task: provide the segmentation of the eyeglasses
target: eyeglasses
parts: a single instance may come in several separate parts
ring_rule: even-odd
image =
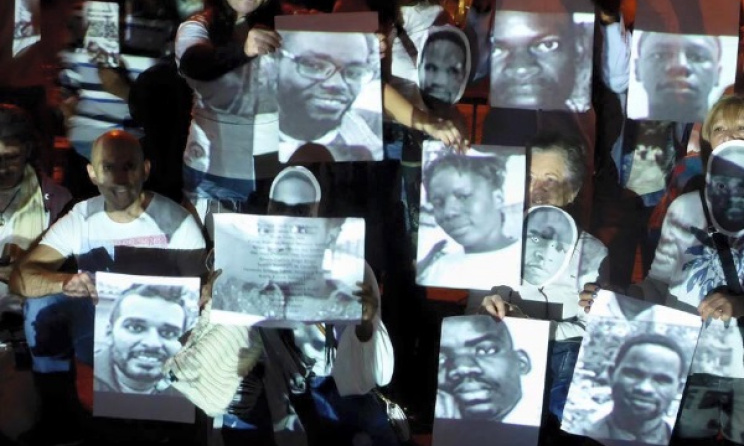
[[[324,81],[330,78],[336,73],[340,73],[345,82],[350,83],[365,83],[370,81],[374,76],[373,71],[366,66],[361,64],[352,64],[344,66],[340,66],[328,60],[323,59],[310,56],[299,56],[282,49],[280,52],[282,56],[287,58],[295,63],[298,74],[309,79],[320,81]]]

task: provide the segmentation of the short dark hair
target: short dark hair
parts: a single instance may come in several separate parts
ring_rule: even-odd
[[[120,308],[122,303],[127,297],[136,296],[147,298],[160,299],[181,306],[184,312],[184,319],[182,329],[185,331],[188,319],[188,313],[185,307],[186,303],[184,299],[184,290],[182,286],[165,285],[143,284],[133,284],[120,294],[119,298],[117,299],[111,312],[109,322],[112,327],[117,319],[120,317]]]
[[[566,175],[573,191],[577,192],[581,189],[586,173],[586,165],[585,163],[586,153],[584,145],[579,139],[555,132],[539,133],[529,141],[526,146],[527,153],[531,155],[535,153],[556,152],[561,153],[565,161],[566,169]]]
[[[32,118],[26,111],[15,105],[5,103],[0,105],[0,142],[7,145],[19,145],[25,150],[27,159],[31,158],[41,145],[40,137],[34,126]]]
[[[378,53],[373,49],[376,41],[376,37],[369,33],[357,33],[362,36],[365,42],[367,50],[367,56],[366,60],[369,64],[372,57],[379,57]],[[290,42],[290,36],[296,40],[301,39],[310,39],[307,33],[319,34],[317,31],[286,30],[291,34],[282,36],[284,37],[283,45],[285,42],[288,47],[291,47]],[[285,57],[280,51],[279,56]],[[296,33],[302,33],[299,37]],[[289,48],[288,51],[292,52]]]
[[[651,32],[647,31],[641,33],[638,40],[637,47],[637,51],[639,58],[641,55],[641,51],[643,43],[649,35],[656,34],[661,34],[657,32]],[[721,43],[719,37],[715,36],[710,36],[703,36],[708,37],[713,39],[716,47],[717,55],[717,60],[720,61],[722,54],[722,50]],[[677,37],[685,37],[685,35],[680,35]]]
[[[431,180],[439,171],[449,168],[454,170],[462,174],[477,175],[483,178],[495,189],[501,189],[504,181],[504,172],[505,166],[502,157],[494,156],[469,157],[464,155],[446,154],[430,162],[424,169],[423,181],[425,189],[428,193]]]
[[[630,349],[636,346],[649,344],[664,347],[676,353],[680,359],[680,363],[679,376],[683,378],[687,369],[686,364],[686,358],[687,356],[677,342],[670,337],[655,333],[645,333],[627,338],[619,348],[615,357],[615,368],[619,365],[625,357]]]

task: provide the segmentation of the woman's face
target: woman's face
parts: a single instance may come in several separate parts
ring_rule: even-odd
[[[744,112],[740,113],[735,117],[728,113],[723,113],[719,112],[713,117],[710,129],[709,141],[712,149],[714,149],[725,142],[732,140],[744,140]]]
[[[262,4],[268,0],[227,0],[229,5],[239,16],[243,16],[248,14],[256,10]]]
[[[474,174],[461,173],[454,169],[447,167],[435,173],[430,182],[429,192],[429,201],[433,207],[433,214],[438,225],[468,252],[484,252],[496,249],[503,240],[501,209],[503,202],[501,192],[493,188],[486,179]]]

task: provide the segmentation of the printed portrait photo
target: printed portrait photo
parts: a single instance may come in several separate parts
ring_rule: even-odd
[[[592,66],[593,14],[579,13],[551,13],[498,10],[493,15],[490,46],[490,89],[489,102],[492,107],[543,110],[563,110],[583,112],[589,109]]]
[[[522,276],[524,281],[536,286],[543,286],[548,284],[564,273],[571,259],[578,239],[576,225],[572,217],[566,212],[556,207],[550,206],[536,206],[529,209],[526,217],[524,235],[524,252]]]
[[[687,378],[700,331],[701,323],[699,316],[602,290],[594,302],[569,391],[561,427],[566,432],[590,437],[606,445],[667,445],[676,420],[682,394]]]
[[[137,276],[108,273],[97,273],[96,278],[99,300],[96,306],[94,367],[94,415],[146,419],[154,415],[156,419],[175,421],[193,420],[193,406],[173,388],[169,387],[169,382],[164,378],[162,369],[167,360],[181,349],[180,338],[192,328],[198,315],[198,305],[200,282],[199,278]]]
[[[529,445],[533,436],[536,443],[542,408],[544,381],[547,362],[548,322],[527,319],[507,318],[501,321],[485,315],[447,317],[443,320],[440,345],[438,383],[433,440],[435,446],[476,445],[497,435],[508,435],[512,440],[521,439],[517,444]]]
[[[734,140],[719,145],[711,155],[708,161],[708,166],[706,176],[706,196],[712,221],[718,231],[730,236],[739,237],[744,231],[744,141]]]
[[[471,53],[468,40],[463,31],[453,26],[444,26],[440,27],[431,27],[421,50],[418,54],[418,83],[422,97],[425,103],[435,108],[439,105],[451,105],[457,103],[462,96],[469,80],[471,64]]]
[[[218,323],[249,324],[261,321],[286,321],[319,322],[352,321],[361,319],[362,309],[360,298],[354,294],[364,275],[364,220],[360,218],[317,218],[249,215],[241,214],[215,214],[215,268],[224,270],[214,285],[211,320]]]
[[[275,55],[278,68],[277,98],[279,113],[279,158],[280,162],[297,161],[311,162],[358,161],[382,160],[382,114],[379,43],[374,34],[303,31],[289,31],[278,29],[282,39],[282,45]]]
[[[628,117],[632,119],[642,119],[684,122],[703,122],[709,108],[721,95],[726,88],[734,83],[735,78],[738,44],[738,38],[734,36],[725,36],[650,32],[638,29],[633,34],[631,54],[631,75],[628,90]]]
[[[525,157],[523,148],[474,146],[464,155],[456,154],[439,142],[425,142],[419,224],[417,266],[417,283],[426,286],[465,289],[488,289],[497,284],[518,287],[520,280],[521,243],[525,186]]]

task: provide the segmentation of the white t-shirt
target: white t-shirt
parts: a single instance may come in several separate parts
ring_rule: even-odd
[[[276,152],[278,148],[278,106],[276,100],[276,62],[272,56],[257,57],[214,80],[202,81],[185,78],[194,91],[194,102],[191,125],[184,157],[185,166],[209,174],[211,179],[219,184],[221,178],[228,180],[254,180],[253,155]],[[180,67],[181,56],[192,46],[210,42],[208,30],[202,21],[190,20],[181,24],[177,33],[175,49],[177,63]],[[236,194],[246,196],[251,192],[252,186],[245,185]],[[188,195],[194,199],[194,191],[185,190]],[[229,197],[206,197],[211,198],[233,198]]]
[[[77,257],[79,269],[93,272],[107,269],[107,262],[115,262],[115,247],[157,248],[172,250],[196,250],[205,248],[205,242],[200,228],[193,217],[184,209],[173,201],[155,193],[145,212],[132,222],[126,223],[116,223],[104,212],[104,200],[101,195],[75,205],[71,211],[51,226],[41,240],[41,244],[51,247],[67,258],[73,256]]]
[[[419,275],[418,283],[425,286],[464,289],[489,290],[496,283],[509,286],[515,289],[519,286],[520,280],[522,245],[516,241],[499,250],[482,253],[471,253],[457,252],[445,255],[436,261]]]

